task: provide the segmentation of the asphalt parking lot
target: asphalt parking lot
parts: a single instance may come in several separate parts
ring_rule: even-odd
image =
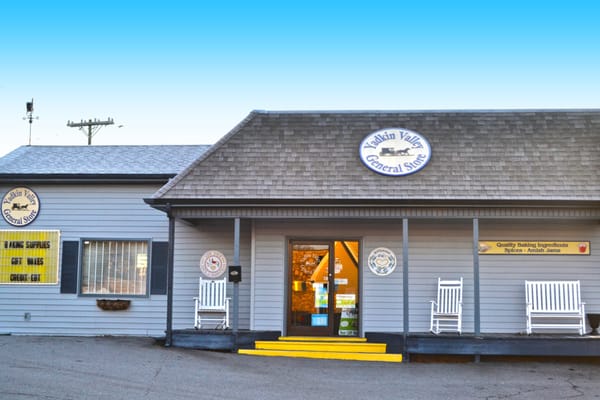
[[[0,336],[0,399],[13,400],[147,399],[241,399],[370,399],[595,399],[600,398],[600,364],[564,362],[401,363],[395,364],[342,361],[253,357],[227,353],[171,348],[166,348],[151,338],[100,337],[96,338],[62,337]]]

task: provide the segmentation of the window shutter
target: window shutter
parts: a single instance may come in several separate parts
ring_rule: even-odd
[[[78,267],[79,241],[62,241],[62,253],[61,278],[60,293],[73,294],[77,293],[78,281],[77,283]]]
[[[168,257],[168,242],[152,242],[151,279],[151,287],[150,292],[151,294],[162,295],[167,294],[167,279]]]

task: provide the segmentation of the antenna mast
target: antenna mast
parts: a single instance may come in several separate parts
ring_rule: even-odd
[[[34,109],[33,104],[33,97],[31,101],[32,102],[26,102],[26,117],[22,118],[29,121],[29,136],[28,145],[31,146],[32,130],[32,125],[33,119],[37,119],[40,117],[34,117],[33,114]]]
[[[99,130],[102,126],[114,124],[114,120],[108,117],[106,121],[101,121],[96,119],[92,120],[91,119],[87,121],[81,120],[81,122],[77,123],[68,120],[67,127],[75,127],[80,128],[80,130],[86,134],[88,138],[88,145],[92,145],[92,138]],[[86,126],[87,128],[87,133],[86,130]]]

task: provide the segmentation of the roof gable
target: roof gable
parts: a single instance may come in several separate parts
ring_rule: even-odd
[[[324,199],[364,200],[368,199],[401,200],[600,200],[600,110],[547,111],[526,111],[304,112],[253,112],[219,143],[155,194],[155,199],[234,199],[291,200]],[[402,128],[421,133],[431,144],[432,154],[428,165],[418,173],[400,177],[384,176],[367,169],[359,158],[359,144],[369,133],[386,128]]]

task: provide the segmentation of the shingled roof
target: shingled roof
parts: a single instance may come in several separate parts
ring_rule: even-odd
[[[272,200],[441,200],[508,201],[537,200],[600,201],[600,110],[525,110],[521,111],[480,111],[280,112],[254,111],[219,142],[154,195],[154,201],[235,199]],[[379,174],[367,169],[359,158],[359,145],[366,135],[383,128],[405,128],[419,133],[431,143],[432,154],[429,164],[419,172],[408,176],[392,177]]]
[[[174,176],[207,151],[210,146],[206,145],[142,145],[140,146],[22,146],[13,151],[0,159],[0,181],[17,180],[23,181],[55,179],[59,178],[63,180],[100,179],[124,179],[151,178],[165,181],[169,178]]]

